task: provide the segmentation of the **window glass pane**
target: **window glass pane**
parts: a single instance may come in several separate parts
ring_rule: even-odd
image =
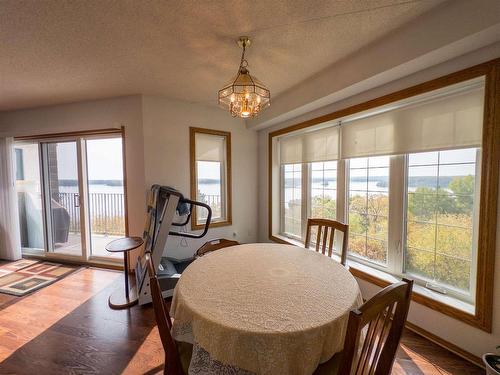
[[[310,191],[310,200],[311,210],[310,217],[317,218],[336,219],[337,172],[337,161],[332,161],[330,162],[320,162],[310,163],[311,174]]]
[[[408,162],[409,166],[424,165],[433,165],[437,163],[438,161],[438,152],[423,152],[425,153],[409,154],[408,157]]]
[[[378,192],[389,192],[389,178],[388,180],[389,172],[389,168],[381,167],[370,167],[369,172],[368,187],[368,191],[373,193]]]
[[[429,251],[418,249],[408,246],[406,250],[405,263],[406,261],[406,272],[413,275],[420,276],[426,279],[432,279],[434,274],[435,255],[433,251]]]
[[[125,235],[125,203],[123,169],[123,161],[122,138],[88,139],[86,143],[88,187],[88,207],[90,219],[90,251],[93,256],[115,257],[122,258],[124,253],[110,253],[105,250],[106,243]]]
[[[469,149],[463,149],[453,150],[441,151],[439,154],[440,162],[441,164],[464,163],[476,163],[476,157],[477,149],[473,148]]]
[[[301,237],[301,226],[302,194],[302,168],[301,164],[287,164],[282,166],[282,176],[283,192],[281,205],[282,219],[282,230],[283,234],[292,236]]]
[[[30,144],[16,143],[15,147],[16,157],[16,188],[18,199],[18,205],[21,243],[22,249],[38,250],[43,251],[45,247],[43,209],[41,185],[40,162],[40,158],[38,144]]]
[[[469,292],[470,288],[472,261],[474,248],[473,243],[473,220],[475,200],[476,170],[476,162],[477,148],[472,149],[444,151],[409,155],[406,224],[405,272],[420,276],[425,280]],[[422,167],[424,159],[427,164]]]
[[[354,233],[350,231],[349,234],[349,252],[355,254],[359,256],[365,256],[366,254],[366,236],[355,233]],[[359,218],[355,218],[356,221]]]
[[[209,161],[197,161],[197,177],[198,181],[197,185],[198,191],[196,199],[207,204],[212,208],[212,220],[220,220],[224,218],[221,204],[222,188],[221,162]],[[207,210],[199,210],[198,221],[204,223],[207,216]]]
[[[368,164],[368,158],[352,158],[354,159],[350,159],[350,168],[353,169],[363,168],[367,168]]]
[[[368,212],[368,207],[367,203],[368,199],[368,193],[365,191],[349,191],[349,212],[357,213],[365,216]]]
[[[375,157],[372,157],[368,158],[368,163],[370,168],[379,167],[388,167],[389,165],[390,159],[386,156],[379,156]]]
[[[388,217],[389,205],[389,156],[352,159],[349,162],[349,199],[348,203],[349,225],[349,252],[369,260],[382,264],[387,264]]]
[[[191,144],[195,147],[190,152],[194,157],[191,168],[196,171],[196,186],[192,187],[196,200],[204,203],[210,206],[212,212],[211,223],[225,223],[229,221],[231,216],[230,209],[231,205],[229,201],[231,188],[228,184],[231,172],[228,168],[228,155],[230,155],[230,133],[207,130],[207,132],[191,128]],[[195,208],[195,219],[197,225],[205,225],[208,213],[208,210],[202,207]]]
[[[357,192],[366,192],[368,188],[368,169],[362,169],[350,168],[349,181],[350,191]]]
[[[387,217],[389,213],[389,194],[380,192],[367,192],[368,195],[366,211],[367,213],[376,217],[381,217],[379,216]]]
[[[442,193],[446,193],[465,194],[470,195],[473,191],[473,184],[469,184],[474,180],[475,170],[475,164],[460,164],[446,165],[440,164],[439,171],[439,187]],[[471,181],[466,182],[467,179]]]
[[[336,170],[337,168],[337,161],[326,161],[328,162],[324,162],[324,169],[327,170]]]

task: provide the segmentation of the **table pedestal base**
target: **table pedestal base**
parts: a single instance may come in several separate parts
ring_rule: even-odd
[[[123,289],[118,289],[113,292],[110,296],[108,300],[109,307],[116,310],[123,309],[130,307],[138,303],[138,299],[137,292],[134,286],[129,292],[129,297],[127,298]]]

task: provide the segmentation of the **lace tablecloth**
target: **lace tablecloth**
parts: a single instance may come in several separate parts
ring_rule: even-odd
[[[175,340],[195,343],[195,349],[190,366],[196,365],[198,372],[202,357],[209,355],[212,365],[229,365],[224,372],[233,373],[235,368],[258,374],[311,374],[318,365],[326,361],[342,349],[349,311],[361,305],[362,299],[356,280],[345,268],[335,261],[321,254],[295,246],[275,244],[245,244],[216,251],[194,261],[183,273],[175,289],[170,313],[174,319],[172,332]]]

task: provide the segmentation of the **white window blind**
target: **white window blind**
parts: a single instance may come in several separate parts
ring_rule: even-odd
[[[471,147],[480,147],[482,143],[482,132],[485,94],[484,76],[463,82],[374,109],[351,117],[339,119],[343,125],[339,128],[333,120],[330,125],[321,129],[284,137],[279,139],[280,163],[285,164],[317,162],[332,160],[381,155],[389,155]]]
[[[383,108],[373,111],[380,114],[369,115],[360,119],[343,122],[341,131],[342,143],[342,158],[350,158],[368,156],[398,154],[448,149],[468,147],[477,147],[481,145],[482,135],[484,96],[484,77],[452,86],[442,90],[437,90],[408,100],[404,103],[395,103],[391,105],[394,109],[380,113]]]
[[[330,127],[280,139],[280,164],[286,164],[301,163],[318,162],[336,160],[339,158],[339,126],[330,126]]]
[[[196,133],[195,138],[196,160],[199,161],[224,161],[225,137],[215,135],[200,133]]]
[[[303,134],[298,136],[292,136],[284,138],[279,139],[279,144],[280,164],[292,164],[301,163],[303,154]]]

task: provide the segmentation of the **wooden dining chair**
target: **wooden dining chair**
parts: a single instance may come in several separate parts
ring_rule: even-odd
[[[220,239],[214,239],[207,242],[198,249],[195,254],[195,257],[200,257],[210,252],[221,249],[227,247],[239,245],[240,243],[236,241],[222,238],[218,238]]]
[[[311,241],[311,233],[313,228],[317,227],[315,249],[318,253],[320,251],[325,255],[332,256],[335,231],[339,231],[343,233],[340,261],[342,265],[346,266],[347,257],[348,231],[349,225],[341,223],[337,221],[326,219],[319,219],[309,218],[307,222],[307,229],[305,243],[305,247],[309,248]]]
[[[350,312],[344,344],[343,352],[337,354],[324,364],[320,365],[314,374],[319,375],[329,374],[348,375],[390,375],[392,367],[407,317],[410,303],[413,284],[412,280],[403,279],[403,281],[390,285],[382,290],[360,307]],[[364,330],[366,334],[363,339]]]
[[[172,323],[169,313],[168,307],[162,295],[161,290],[152,260],[148,251],[145,255],[146,264],[150,278],[151,296],[158,328],[161,340],[165,353],[164,374],[169,375],[181,375],[188,374],[188,370],[192,353],[192,345],[188,343],[175,341],[171,335]]]

